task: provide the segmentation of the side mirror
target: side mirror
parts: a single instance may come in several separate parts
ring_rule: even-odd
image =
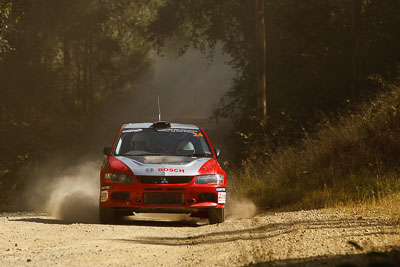
[[[103,149],[103,153],[105,156],[109,156],[111,152],[111,147],[104,147]]]
[[[219,157],[221,152],[219,148],[214,148],[214,151],[217,158]]]

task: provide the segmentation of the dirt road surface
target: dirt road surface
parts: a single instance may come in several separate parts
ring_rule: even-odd
[[[367,216],[354,213],[350,214],[334,210],[314,210],[308,211],[277,213],[263,213],[252,218],[238,219],[229,219],[220,225],[208,225],[206,221],[195,221],[188,218],[144,215],[126,218],[117,224],[111,225],[68,223],[40,213],[4,213],[0,215],[0,266],[51,266],[55,265],[72,266],[227,266],[259,265],[264,266],[276,265],[327,266],[345,263],[353,263],[361,266],[376,262],[389,262],[395,265],[400,263],[399,253],[396,252],[400,244],[400,228],[397,223],[379,216]]]

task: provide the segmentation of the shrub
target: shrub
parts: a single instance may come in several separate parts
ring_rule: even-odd
[[[247,160],[230,171],[231,183],[230,187],[234,194],[249,197],[262,207],[318,208],[344,203],[355,202],[378,198],[400,191],[399,173],[400,159],[400,86],[392,86],[371,100],[340,116],[333,121],[326,118],[321,122],[315,134],[305,137],[299,145],[280,148],[268,159],[252,160]]]

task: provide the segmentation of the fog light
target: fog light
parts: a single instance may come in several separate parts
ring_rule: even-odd
[[[190,204],[192,204],[196,203],[196,200],[194,198],[190,198],[190,200],[189,198],[187,202]]]

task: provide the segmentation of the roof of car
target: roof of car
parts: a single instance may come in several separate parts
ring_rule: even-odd
[[[143,123],[128,123],[124,125],[124,129],[145,128],[152,128],[152,127],[154,123],[152,122],[145,122]],[[172,123],[172,122],[170,123],[171,127],[169,128],[184,129],[199,129],[199,127],[195,125],[190,124]]]

